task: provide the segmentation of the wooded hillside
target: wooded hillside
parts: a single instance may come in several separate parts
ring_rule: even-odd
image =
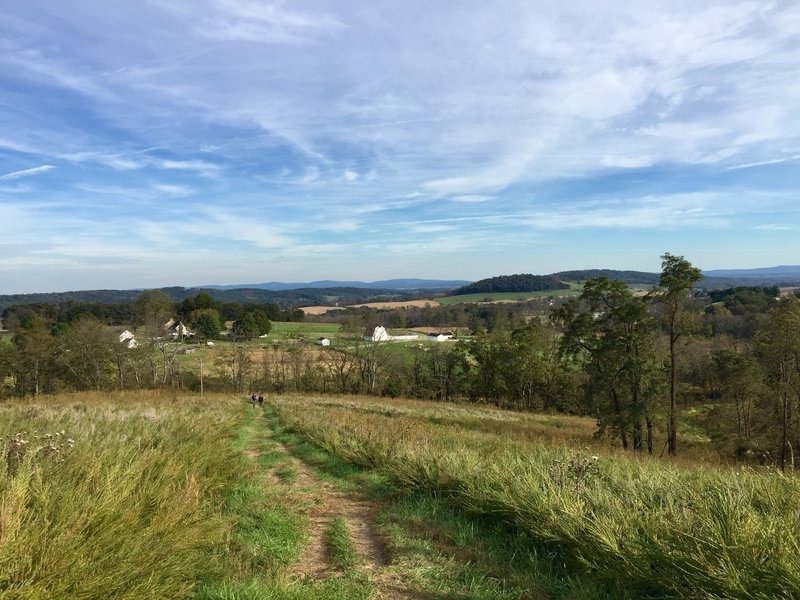
[[[480,293],[509,292],[529,292],[553,290],[569,289],[569,286],[554,275],[548,275],[544,276],[527,274],[513,274],[483,279],[455,290],[451,295],[456,295]]]

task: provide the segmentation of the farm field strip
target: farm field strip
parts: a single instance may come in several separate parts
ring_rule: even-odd
[[[580,295],[582,289],[576,288],[571,289],[553,290],[534,292],[492,292],[467,294],[437,298],[438,303],[445,305],[464,303],[482,303],[487,302],[491,303],[502,302],[523,302],[529,300],[553,297],[571,297]]]
[[[363,409],[324,399],[282,397],[274,399],[277,413],[285,425],[338,457],[383,472],[398,488],[438,494],[461,509],[498,518],[558,552],[568,566],[603,583],[618,582],[637,594],[679,597],[766,598],[795,597],[800,589],[800,558],[797,553],[800,525],[795,516],[800,496],[800,483],[795,478],[744,469],[687,469],[656,461],[600,458],[584,450],[544,443],[520,435],[506,436],[502,428],[480,428],[462,425],[472,418],[462,415],[443,416],[436,404],[426,417],[423,403],[405,414],[392,410],[388,402],[363,400]]]

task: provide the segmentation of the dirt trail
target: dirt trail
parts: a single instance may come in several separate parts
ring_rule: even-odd
[[[291,458],[291,463],[297,472],[297,480],[294,485],[313,498],[307,513],[311,523],[309,543],[302,557],[290,570],[290,577],[303,577],[325,578],[336,574],[337,570],[331,563],[327,555],[324,536],[331,522],[338,516],[346,520],[349,527],[354,548],[360,560],[360,567],[368,571],[376,571],[387,564],[387,556],[383,542],[374,530],[374,522],[378,507],[366,501],[355,498],[350,494],[337,490],[330,484],[319,479],[306,465],[296,458]]]
[[[325,535],[333,519],[340,517],[346,519],[354,549],[359,559],[358,569],[369,576],[379,589],[376,598],[384,600],[419,600],[426,597],[411,592],[405,582],[399,580],[397,574],[387,569],[388,557],[386,547],[376,529],[375,519],[380,507],[353,494],[338,490],[331,484],[320,479],[309,466],[288,453],[288,449],[284,448],[287,453],[284,465],[274,468],[269,475],[275,485],[286,487],[288,492],[302,497],[307,508],[305,512],[310,521],[309,541],[302,556],[288,571],[289,580],[310,579],[325,579],[341,574],[328,555],[325,542]],[[276,472],[281,468],[285,469],[287,463],[296,474],[296,480],[289,484]]]

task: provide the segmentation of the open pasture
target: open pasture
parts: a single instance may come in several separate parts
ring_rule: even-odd
[[[735,598],[793,598],[800,592],[800,556],[797,551],[800,534],[800,480],[773,472],[731,468],[675,465],[666,460],[633,460],[619,452],[605,452],[586,442],[590,424],[564,417],[544,417],[452,405],[382,401],[373,399],[282,397],[274,400],[278,416],[287,427],[341,458],[385,474],[400,491],[432,494],[467,512],[501,520],[555,554],[567,566],[602,583],[621,585],[636,597]]]
[[[536,292],[490,292],[441,297],[436,300],[441,304],[447,305],[465,303],[512,302],[522,302],[530,300],[552,297],[571,297],[580,295],[581,291],[580,286],[573,286],[572,289],[542,291]]]
[[[375,585],[359,575],[331,577],[323,581],[289,581],[286,575],[305,549],[308,533],[306,511],[310,500],[304,494],[288,493],[275,474],[285,467],[285,454],[272,439],[262,411],[250,407],[243,397],[210,394],[203,398],[166,392],[106,394],[87,393],[0,404],[0,433],[4,447],[0,472],[0,598],[173,599],[212,600],[258,598],[309,600],[323,598],[364,599],[374,596]]]
[[[312,340],[324,336],[329,336],[338,334],[341,329],[341,325],[334,323],[292,322],[273,322],[271,330],[268,336],[269,340],[280,339],[295,339],[302,338],[308,340]]]
[[[633,457],[594,437],[592,419],[503,411],[493,407],[344,396],[270,396],[267,420],[242,397],[184,395],[167,392],[105,394],[87,393],[0,404],[0,432],[4,444],[0,466],[0,598],[331,598],[408,597],[406,589],[425,597],[516,598],[795,598],[800,590],[800,480],[771,471]],[[309,536],[330,546],[332,571],[322,579],[292,578],[304,564]],[[385,545],[387,554],[365,570],[347,537],[368,517],[373,543]],[[345,523],[334,514],[323,531],[309,522],[320,508],[334,502],[360,510],[357,520]],[[287,451],[330,472],[325,483]],[[379,499],[372,506],[364,491]],[[385,596],[392,585],[399,595]]]

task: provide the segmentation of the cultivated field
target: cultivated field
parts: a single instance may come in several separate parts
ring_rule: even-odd
[[[573,289],[541,291],[542,292],[491,292],[442,297],[437,299],[439,303],[445,305],[465,303],[512,302],[523,302],[529,300],[553,297],[571,297],[580,295],[581,291],[580,286],[573,286]]]
[[[363,307],[368,307],[378,309],[392,309],[408,307],[416,307],[435,306],[438,304],[438,300],[428,299],[418,299],[418,300],[384,302],[375,302],[351,305],[352,308]]]
[[[319,315],[324,314],[331,311],[344,310],[345,307],[318,306],[306,306],[300,308],[304,313],[306,315]]]

